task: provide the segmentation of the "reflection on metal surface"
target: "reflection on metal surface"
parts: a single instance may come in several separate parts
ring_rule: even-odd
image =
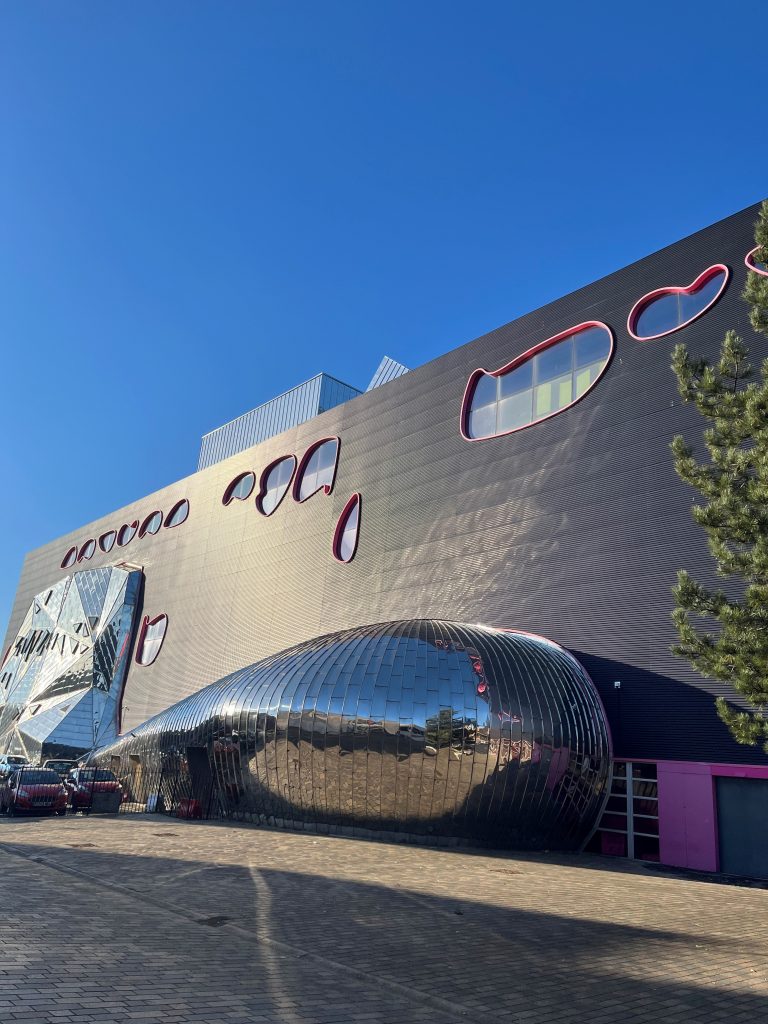
[[[25,755],[32,761],[55,757],[75,758],[114,738],[117,732],[117,713],[128,660],[134,615],[142,577],[142,571],[110,567],[76,572],[35,597],[5,661],[0,676],[0,751]]]
[[[191,813],[301,827],[309,824],[326,831],[345,827],[486,839],[515,847],[577,849],[596,824],[609,778],[610,738],[600,701],[588,676],[572,656],[554,644],[530,635],[442,621],[409,620],[355,628],[308,641],[231,675],[189,697],[133,730],[131,734],[95,752],[95,762],[116,771],[134,795],[186,815]],[[137,796],[141,776],[153,779],[151,796]]]

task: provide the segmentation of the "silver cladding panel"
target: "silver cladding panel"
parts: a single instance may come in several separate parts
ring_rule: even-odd
[[[584,670],[569,653],[540,638],[454,623],[419,620],[372,625],[317,638],[240,671],[177,704],[95,755],[96,763],[118,772],[133,801],[149,799],[140,784],[151,778],[168,811],[192,799],[207,815],[293,826],[306,824],[485,839],[523,848],[578,848],[594,827],[603,802],[610,771],[610,741],[599,698]]]

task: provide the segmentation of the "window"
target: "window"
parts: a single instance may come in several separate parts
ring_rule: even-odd
[[[99,541],[99,546],[104,553],[109,552],[114,546],[116,539],[116,533],[114,530],[110,530],[100,536]]]
[[[657,767],[655,763],[614,761],[611,789],[597,830],[587,847],[587,851],[650,861],[659,861],[659,828]]]
[[[461,419],[462,435],[468,440],[476,440],[511,433],[550,417],[573,405],[594,386],[607,367],[614,347],[612,332],[604,323],[589,322],[577,326],[536,346],[493,373],[479,368],[470,376],[464,396]]]
[[[189,513],[189,503],[187,499],[182,499],[174,505],[167,517],[165,523],[165,528],[173,528],[185,522]]]
[[[295,455],[288,455],[280,458],[269,465],[262,475],[260,483],[260,491],[256,501],[256,508],[267,517],[276,510],[289,488],[296,466],[297,461]]]
[[[632,309],[628,318],[628,332],[637,340],[654,340],[688,325],[700,316],[714,304],[725,289],[730,273],[726,265],[718,264],[708,268],[688,287],[667,287],[654,290],[641,298]]]
[[[82,546],[77,557],[77,561],[81,562],[85,560],[89,560],[94,554],[96,547],[96,541],[93,539],[89,539]]]
[[[758,245],[745,256],[745,265],[751,270],[763,276],[768,276],[768,264],[757,260],[756,256],[762,247]]]
[[[148,534],[153,535],[159,531],[163,521],[163,515],[161,511],[157,510],[148,515],[143,522],[139,530],[139,539]]]
[[[332,551],[335,558],[340,562],[347,563],[353,559],[357,549],[359,534],[361,503],[361,495],[357,492],[349,500],[345,506],[339,518],[333,538]]]
[[[168,616],[163,613],[152,619],[145,615],[141,628],[137,643],[135,659],[140,666],[150,666],[156,659],[160,651],[167,630]]]
[[[132,540],[136,533],[138,528],[139,522],[136,520],[129,524],[124,524],[119,530],[117,536],[117,542],[118,546],[125,546]]]
[[[321,440],[313,445],[305,452],[296,475],[293,490],[293,496],[296,501],[303,502],[322,488],[327,495],[331,492],[335,477],[338,457],[339,439],[335,437]]]
[[[73,565],[77,557],[78,549],[76,545],[68,550],[61,563],[61,568],[67,568]]]
[[[255,485],[255,476],[253,472],[248,471],[239,475],[235,479],[230,482],[225,491],[222,500],[223,505],[227,506],[234,500],[246,500],[252,492]]]

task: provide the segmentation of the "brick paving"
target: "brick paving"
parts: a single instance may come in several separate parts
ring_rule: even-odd
[[[0,1023],[5,1024],[162,1024],[396,1024],[448,1024],[454,1022],[565,1024],[760,1022],[768,1020],[768,891],[701,882],[596,857],[531,856],[365,842],[353,839],[138,815],[133,817],[0,820]]]

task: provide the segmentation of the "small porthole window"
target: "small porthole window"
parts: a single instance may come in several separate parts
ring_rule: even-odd
[[[654,340],[683,328],[705,313],[718,299],[726,287],[730,274],[728,266],[717,264],[706,269],[688,287],[670,286],[657,289],[640,298],[630,312],[627,323],[628,331],[633,338],[641,341]]]
[[[758,255],[764,247],[758,246],[749,252],[745,258],[745,263],[748,268],[758,274],[764,276],[768,276],[768,263],[762,261],[758,259]]]
[[[131,523],[121,526],[117,535],[117,542],[118,546],[126,546],[134,537],[138,529],[139,523],[137,519]]]
[[[339,439],[335,437],[321,440],[312,445],[304,455],[296,475],[293,491],[294,499],[299,502],[303,502],[323,488],[327,495],[332,490],[336,472],[338,459]]]
[[[345,563],[349,562],[353,559],[357,549],[359,536],[361,504],[361,495],[357,492],[349,500],[345,506],[339,518],[334,535],[332,550],[334,557],[339,561]]]
[[[82,546],[77,557],[77,561],[81,562],[85,560],[89,560],[93,555],[96,549],[96,541],[93,539],[89,539]]]
[[[138,638],[135,660],[141,666],[151,665],[156,659],[160,651],[166,634],[168,622],[168,616],[163,613],[151,619],[145,615]]]
[[[75,563],[77,556],[78,550],[77,546],[73,546],[68,550],[61,563],[61,568],[69,568]]]
[[[158,510],[153,512],[145,518],[139,530],[139,539],[148,534],[153,535],[159,531],[163,521],[163,513]]]
[[[227,487],[222,498],[222,504],[226,506],[236,500],[246,500],[251,494],[255,485],[255,475],[252,471],[247,471],[234,478]]]
[[[189,501],[186,499],[182,499],[174,505],[166,518],[165,523],[165,528],[173,528],[185,522],[189,514]]]
[[[269,465],[261,476],[260,490],[256,500],[256,507],[264,516],[269,516],[277,509],[288,490],[295,471],[297,461],[295,455],[288,455],[280,458]]]
[[[102,551],[106,553],[110,551],[114,546],[116,539],[116,531],[111,530],[106,532],[99,537],[99,546]]]

